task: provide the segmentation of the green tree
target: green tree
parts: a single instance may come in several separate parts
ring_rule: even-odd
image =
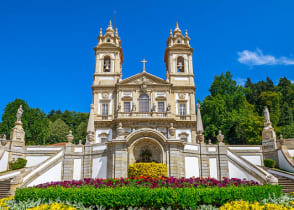
[[[261,142],[261,134],[263,121],[254,110],[254,106],[249,104],[246,100],[245,95],[245,89],[242,87],[237,85],[236,81],[233,80],[230,72],[226,72],[226,74],[221,74],[220,76],[216,76],[210,88],[211,95],[206,97],[203,101],[202,106],[203,123],[204,123],[206,137],[214,140],[218,130],[221,130],[225,136],[225,142],[232,144],[256,144]]]
[[[280,96],[278,93],[270,91],[265,91],[267,92],[262,92],[258,98],[258,109],[261,116],[263,113],[264,107],[267,106],[270,112],[271,120],[272,124],[277,126],[280,118]]]
[[[17,99],[12,102],[8,103],[5,108],[2,117],[2,121],[0,129],[0,133],[6,134],[8,139],[10,136],[10,130],[14,127],[16,119],[16,114],[19,107],[21,104],[24,111],[22,118],[23,127],[25,132],[25,139],[27,144],[45,144],[45,140],[49,137],[49,121],[46,117],[46,114],[39,109],[30,108],[24,100],[20,99]]]
[[[87,122],[81,122],[77,127],[75,130],[74,139],[75,143],[78,143],[80,139],[81,141],[82,139],[82,143],[85,143],[87,134]]]
[[[280,131],[281,134],[283,134],[283,137],[286,138],[293,138],[294,136],[294,123],[292,123],[289,125],[283,126]]]
[[[50,135],[48,139],[47,138],[47,143],[52,144],[63,142],[67,142],[66,135],[68,135],[70,129],[68,125],[61,119],[57,119],[56,121],[50,124]]]

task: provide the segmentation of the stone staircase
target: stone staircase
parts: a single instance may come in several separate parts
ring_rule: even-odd
[[[294,192],[294,180],[290,179],[286,177],[276,175],[274,176],[278,178],[278,182],[280,186],[281,184],[282,188],[282,191],[285,193]]]
[[[8,179],[6,180],[0,181],[0,199],[5,197],[9,197],[11,195],[10,192],[11,183],[10,179]]]

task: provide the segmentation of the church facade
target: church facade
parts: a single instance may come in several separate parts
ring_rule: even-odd
[[[175,30],[170,32],[167,42],[164,60],[166,64],[166,80],[162,79],[147,72],[145,66],[145,60],[144,60],[142,72],[128,78],[122,80],[122,75],[123,51],[121,47],[121,41],[118,35],[114,30],[110,22],[105,34],[103,36],[101,28],[98,45],[94,48],[95,52],[95,66],[94,79],[92,87],[93,99],[93,103],[91,107],[91,116],[89,121],[87,143],[91,144],[96,143],[107,145],[108,151],[112,151],[108,156],[108,174],[112,177],[127,176],[127,165],[132,163],[145,161],[149,162],[153,161],[167,164],[171,175],[184,176],[184,161],[181,152],[185,144],[196,145],[196,128],[195,89],[192,58],[193,50],[189,43],[190,39],[186,31],[184,37],[177,23]]]
[[[88,122],[86,144],[72,144],[73,136],[71,130],[67,136],[68,143],[61,145],[25,145],[25,132],[22,126],[21,117],[23,112],[20,106],[17,112],[17,120],[11,132],[10,139],[6,139],[5,135],[0,136],[0,180],[10,179],[13,185],[12,191],[17,187],[32,186],[46,182],[88,178],[119,178],[128,176],[128,166],[133,163],[140,162],[155,162],[167,164],[167,176],[182,177],[210,177],[219,179],[223,177],[240,178],[257,181],[261,183],[277,183],[276,173],[267,171],[263,167],[264,159],[275,159],[278,167],[288,171],[294,172],[294,148],[293,139],[277,139],[270,117],[269,111],[265,107],[265,120],[262,135],[262,145],[226,145],[223,141],[226,137],[219,131],[216,144],[205,143],[201,115],[200,106],[195,104],[195,89],[192,57],[193,51],[187,31],[183,34],[178,25],[170,32],[167,42],[164,58],[166,66],[166,78],[162,79],[147,72],[145,65],[146,61],[142,61],[143,69],[137,74],[128,78],[122,79],[123,52],[117,30],[112,29],[111,21],[104,35],[101,28],[98,38],[98,45],[94,48],[95,54],[95,68],[93,77],[92,92],[93,98]],[[17,159],[18,157],[25,158],[27,162],[26,168],[8,172],[10,162]]]

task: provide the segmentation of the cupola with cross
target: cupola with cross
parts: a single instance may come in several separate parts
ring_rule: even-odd
[[[194,79],[193,68],[192,57],[193,49],[190,45],[189,40],[187,29],[185,32],[185,36],[184,37],[181,30],[179,27],[178,23],[176,23],[176,26],[173,32],[170,29],[170,35],[167,41],[167,47],[165,51],[165,56],[164,60],[166,64],[166,77],[167,81],[171,83],[175,86],[194,86]]]
[[[94,80],[93,87],[100,86],[110,86],[108,85],[114,86],[122,77],[122,70],[123,54],[121,46],[121,41],[118,35],[118,29],[114,30],[112,26],[112,22],[110,21],[107,29],[104,35],[103,34],[102,28],[100,28],[100,32],[98,38],[97,36],[98,42],[97,46],[94,48],[95,54],[95,67]]]

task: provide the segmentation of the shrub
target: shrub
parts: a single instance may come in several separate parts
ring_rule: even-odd
[[[15,170],[23,168],[26,166],[27,160],[22,158],[18,158],[16,159],[18,160],[9,162],[9,167],[11,170]]]
[[[260,186],[253,186],[237,187],[233,186],[229,187],[197,188],[157,188],[151,189],[143,187],[98,188],[91,186],[83,186],[79,188],[50,187],[48,188],[29,188],[17,189],[15,193],[15,201],[25,201],[31,199],[40,199],[46,202],[59,199],[63,202],[66,201],[83,203],[86,206],[97,205],[109,208],[122,208],[132,206],[138,207],[157,208],[166,207],[170,206],[174,209],[195,208],[200,205],[208,205],[221,206],[227,202],[241,199],[251,202],[268,198],[274,195],[279,196],[281,195],[281,187],[278,185],[264,185]]]
[[[138,163],[130,164],[128,170],[128,177],[147,176],[154,177],[158,177],[167,176],[167,168],[165,164],[160,163],[156,163],[152,162],[153,163]]]
[[[265,159],[264,162],[264,166],[271,168],[274,168],[276,164],[276,161],[271,159]]]

